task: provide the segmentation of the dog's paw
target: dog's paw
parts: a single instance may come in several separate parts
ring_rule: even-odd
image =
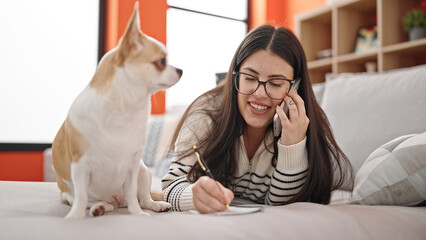
[[[105,202],[101,201],[103,202],[92,203],[94,204],[90,207],[90,216],[91,216],[95,217],[104,215],[107,212],[114,210],[114,206],[108,203],[109,202]]]
[[[90,209],[90,215],[95,217],[104,215],[105,211],[105,207],[102,205],[99,205],[95,206],[91,208]]]
[[[158,208],[159,209],[155,211],[159,212],[166,212],[170,211],[171,207],[172,206],[168,203],[163,201],[157,201],[159,202],[154,202],[154,204],[156,204]]]
[[[149,200],[147,201],[141,201],[140,204],[142,208],[151,210],[157,212],[166,212],[170,210],[171,209],[171,205],[169,203],[162,201],[155,201]]]

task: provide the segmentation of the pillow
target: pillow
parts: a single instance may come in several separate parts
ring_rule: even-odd
[[[425,203],[426,197],[426,131],[425,133],[408,135],[397,138],[376,149],[368,158],[362,166],[356,176],[355,181],[355,186],[349,203],[356,204],[379,205],[396,205],[413,206]]]
[[[160,139],[163,134],[163,128],[164,116],[160,115],[161,116],[150,116],[148,123],[148,127],[146,133],[146,137],[145,144],[143,150],[142,158],[146,166],[150,167],[154,167],[156,165],[156,161],[159,155],[161,155],[161,150],[158,149],[162,147],[160,144]]]
[[[165,114],[161,115],[151,115],[149,118],[145,144],[143,149],[142,158],[146,166],[155,169],[164,155],[165,155],[169,145],[182,114],[185,109],[184,107],[174,107],[172,110]]]
[[[325,82],[320,82],[322,83],[318,83],[312,84],[312,88],[315,96],[318,103],[319,104],[321,105],[324,94],[325,86]]]
[[[402,135],[426,132],[426,96],[425,92],[426,86],[426,65],[394,70],[381,73],[364,73],[348,74],[328,75],[321,105],[328,118],[337,143],[351,162],[355,174],[372,151],[384,143]],[[344,189],[352,190],[352,186],[348,186]]]

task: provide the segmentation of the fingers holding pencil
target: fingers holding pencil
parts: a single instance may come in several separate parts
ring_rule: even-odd
[[[192,189],[193,193],[193,200],[195,208],[201,213],[211,213],[215,212],[224,211],[228,208],[225,207],[231,202],[234,197],[234,195],[232,191],[226,188],[218,182],[207,176],[204,176],[197,180]]]
[[[216,208],[217,202],[222,202],[227,210],[230,210],[229,205],[233,198],[234,197],[233,192],[226,188],[214,179],[214,177],[203,158],[200,154],[198,149],[196,145],[193,145],[193,147],[198,163],[205,173],[209,176],[210,180],[207,180],[207,178],[201,178],[205,180],[201,180],[197,181],[200,185],[194,185],[198,188],[195,189],[196,191],[201,190],[205,190],[206,193],[210,195],[214,199],[207,199],[203,197],[198,199],[194,198],[194,204],[197,209],[202,205],[196,203],[196,201],[199,200],[199,203],[203,203],[208,211],[216,209],[220,209],[223,207]],[[210,182],[214,182],[216,186],[216,190],[213,190],[214,188]],[[197,196],[206,196],[205,194],[201,194]],[[206,205],[208,204],[215,204],[213,205]],[[202,186],[199,189],[198,186]],[[210,184],[210,187],[207,186]],[[201,193],[204,191],[200,191]],[[194,187],[193,192],[194,194]],[[203,184],[204,181],[204,186]]]

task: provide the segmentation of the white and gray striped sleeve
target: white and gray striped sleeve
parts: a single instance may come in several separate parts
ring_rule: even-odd
[[[197,160],[195,154],[192,154],[179,160],[177,160],[174,156],[168,172],[163,178],[161,183],[164,194],[164,200],[170,203],[173,211],[186,211],[194,209],[193,201],[192,188],[193,184],[188,181],[187,176],[189,171]],[[183,151],[192,148],[193,145],[198,143],[203,136],[208,133],[208,130],[211,126],[212,120],[207,115],[200,113],[192,113],[185,121],[181,129],[175,145],[175,152]]]
[[[308,167],[308,157],[306,145],[306,136],[302,141],[296,144],[288,146],[285,146],[278,143],[278,161],[271,177],[270,187],[265,199],[265,203],[269,205],[275,205],[282,204],[289,200],[299,192],[306,179]]]

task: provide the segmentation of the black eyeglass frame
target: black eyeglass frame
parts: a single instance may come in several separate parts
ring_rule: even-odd
[[[293,79],[279,78],[268,79],[267,81],[261,81],[256,77],[250,74],[242,72],[235,71],[232,72],[233,77],[236,90],[240,93],[244,95],[250,95],[256,92],[261,84],[264,86],[264,89],[266,93],[271,99],[278,100],[284,100],[284,99],[288,94],[289,93],[292,86],[295,82],[296,80]],[[289,82],[290,84],[289,88],[284,97],[282,98],[277,98],[271,97],[266,89],[266,84],[271,81],[273,81],[274,80],[284,80]],[[237,76],[240,74],[247,75],[257,80],[258,84],[256,88],[250,93],[244,93],[240,91],[239,90],[239,85],[238,87],[239,81],[237,84]]]

